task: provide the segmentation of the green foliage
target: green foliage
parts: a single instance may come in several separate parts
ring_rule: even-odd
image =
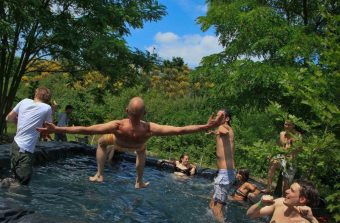
[[[62,105],[71,104],[75,106],[74,116],[78,124],[87,125],[126,117],[125,107],[130,99],[135,96],[143,96],[147,107],[146,120],[162,124],[180,126],[191,124],[205,123],[211,112],[226,107],[233,113],[232,126],[235,132],[235,158],[237,167],[246,167],[252,170],[251,174],[260,177],[266,177],[270,158],[276,154],[288,153],[276,144],[284,121],[288,119],[294,123],[303,136],[289,150],[299,150],[295,163],[300,175],[315,182],[322,196],[327,197],[328,210],[332,213],[335,219],[339,221],[339,142],[339,96],[340,26],[339,5],[332,0],[318,1],[294,1],[244,0],[227,1],[209,0],[207,15],[197,19],[204,30],[214,26],[224,48],[223,52],[209,56],[203,59],[200,67],[191,72],[180,57],[161,62],[155,54],[147,54],[137,51],[132,55],[124,48],[125,44],[119,33],[127,33],[123,26],[119,26],[123,20],[118,20],[114,34],[119,36],[112,41],[113,45],[103,48],[102,43],[108,43],[109,39],[101,38],[91,43],[84,40],[86,58],[74,62],[72,53],[65,52],[66,65],[84,63],[87,59],[92,60],[102,52],[107,53],[114,49],[121,53],[111,62],[108,57],[90,64],[107,75],[111,68],[122,74],[130,71],[137,76],[117,76],[117,82],[103,81],[108,84],[100,84],[99,78],[87,78],[83,74],[80,80],[75,78],[53,75],[38,81],[52,89],[55,99]],[[196,134],[170,137],[154,137],[147,143],[148,151],[162,158],[177,158],[184,152],[188,153],[194,163],[206,166],[215,166],[215,138],[200,132]],[[130,22],[136,10],[125,13],[128,8],[136,9],[138,3],[127,2],[121,3],[118,8],[112,7],[117,17]],[[29,86],[22,85],[19,98],[30,94]],[[70,48],[80,40],[68,41],[64,40],[63,44]],[[3,21],[0,25],[5,30],[9,28]],[[156,5],[159,16],[163,13]],[[64,22],[71,21],[66,15]],[[111,67],[105,67],[109,62]],[[139,62],[134,64],[133,59]],[[103,25],[107,22],[104,18]]]
[[[339,69],[340,53],[339,40],[340,28],[339,5],[332,0],[320,1],[260,1],[254,0],[218,1],[210,0],[207,15],[201,17],[197,20],[202,26],[203,31],[214,26],[225,50],[221,53],[204,58],[202,65],[192,75],[192,80],[196,81],[203,77],[204,81],[208,80],[215,84],[214,89],[206,89],[205,94],[214,94],[213,104],[223,103],[229,104],[233,111],[239,113],[237,132],[245,138],[240,140],[239,149],[242,155],[239,159],[240,163],[246,164],[257,174],[264,175],[268,164],[267,157],[281,151],[276,149],[275,140],[270,140],[270,131],[256,139],[253,129],[255,125],[244,125],[243,120],[248,122],[251,116],[241,111],[249,111],[250,115],[255,111],[262,114],[254,116],[255,123],[264,124],[256,121],[263,119],[269,121],[267,126],[278,133],[280,129],[277,123],[282,123],[286,119],[292,120],[303,134],[303,140],[295,144],[296,148],[302,148],[296,161],[300,175],[315,182],[323,196],[336,192],[335,184],[339,181],[339,142],[338,138],[339,128]],[[329,199],[329,206],[333,213],[337,206],[335,199]],[[260,132],[266,132],[263,128]]]
[[[237,143],[248,146],[260,140],[268,142],[277,141],[278,139],[278,131],[282,124],[282,120],[279,122],[275,122],[270,115],[261,111],[261,109],[256,108],[252,107],[254,108],[244,109],[237,113],[233,113],[232,124],[233,128],[236,133],[235,139]],[[276,123],[278,123],[281,125],[276,127]]]
[[[206,30],[213,25],[219,35],[220,41],[226,48],[226,52],[224,59],[227,61],[232,61],[236,59],[240,56],[276,57],[277,51],[275,50],[281,47],[290,39],[291,29],[281,15],[275,12],[275,9],[259,1],[254,0],[250,1],[239,0],[235,1],[209,1],[209,9],[206,16],[201,17],[197,20],[202,24],[202,30]]]
[[[328,210],[332,213],[334,213],[334,217],[336,222],[340,222],[340,205],[339,201],[340,199],[340,184],[338,183],[337,182],[334,188],[336,189],[333,193],[326,197],[326,199],[329,204],[327,207]]]
[[[69,72],[76,78],[81,78],[84,70],[95,70],[110,76],[114,80],[131,73],[136,74],[134,67],[139,67],[140,55],[131,51],[126,44],[124,39],[131,28],[142,28],[145,21],[158,21],[165,13],[165,7],[154,0],[128,1],[117,1],[85,0],[65,1],[55,0],[51,1],[37,0],[20,1],[16,0],[0,1],[0,37],[1,41],[0,50],[0,135],[4,127],[5,117],[12,107],[14,99],[22,78],[25,74],[39,72],[52,72],[46,69],[31,69],[43,60],[54,60],[62,62],[59,72]]]
[[[144,71],[143,74],[145,85],[145,90],[155,90],[159,92],[165,93],[169,97],[179,97],[188,96],[190,93],[190,89],[189,74],[190,70],[187,65],[185,65],[182,58],[172,58],[172,60],[164,60],[161,65],[155,66],[152,70]]]
[[[175,98],[169,98],[155,91],[151,91],[144,95],[148,111],[146,118],[147,120],[161,124],[180,126],[191,124],[204,124],[208,119],[211,111],[205,109],[208,98],[193,98],[187,97]],[[207,136],[202,133],[196,133],[198,134],[180,136],[152,138],[148,143],[148,147],[150,151],[157,151],[164,158],[178,158],[184,152],[188,152],[194,162],[202,162],[202,164],[211,164],[211,157],[213,157],[215,149],[214,145],[214,141],[211,136]]]
[[[251,170],[252,175],[264,177],[266,177],[267,169],[269,165],[270,158],[271,158],[273,154],[277,154],[279,150],[277,149],[279,148],[274,146],[273,141],[269,142],[265,142],[261,140],[259,140],[255,142],[250,146],[246,146],[238,147],[235,153],[236,158],[240,166],[246,167]]]

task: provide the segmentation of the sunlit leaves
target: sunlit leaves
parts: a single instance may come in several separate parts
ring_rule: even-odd
[[[198,20],[204,30],[214,27],[221,43],[225,48],[224,52],[204,58],[201,67],[194,72],[193,79],[203,78],[216,84],[215,88],[208,91],[213,99],[212,105],[227,104],[240,115],[238,123],[244,127],[237,130],[244,137],[248,136],[254,141],[252,145],[250,138],[242,141],[242,149],[246,158],[255,157],[256,162],[240,159],[259,172],[267,170],[261,170],[257,167],[258,162],[263,163],[264,154],[274,153],[271,148],[273,141],[264,142],[261,138],[257,139],[256,129],[251,125],[246,125],[249,120],[243,111],[256,112],[262,112],[273,120],[263,123],[261,114],[248,114],[254,117],[255,124],[274,126],[280,123],[279,131],[284,120],[288,119],[295,123],[298,128],[303,134],[303,141],[297,143],[303,150],[299,153],[297,165],[303,175],[318,184],[319,189],[323,195],[334,192],[334,183],[339,180],[339,142],[334,136],[339,133],[340,76],[339,72],[340,50],[339,5],[332,0],[318,1],[289,1],[277,0],[247,1],[243,0],[229,1],[209,0],[208,5],[208,11],[206,16],[202,16]],[[336,205],[332,202],[329,209],[334,212]],[[328,176],[335,176],[331,180]]]

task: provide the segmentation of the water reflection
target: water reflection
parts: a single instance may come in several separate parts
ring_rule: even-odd
[[[105,170],[105,183],[92,183],[87,180],[89,175],[96,171],[96,165],[95,158],[82,156],[59,161],[54,163],[49,163],[36,168],[29,187],[22,187],[16,191],[0,190],[0,196],[18,206],[33,210],[44,216],[53,216],[71,221],[96,222],[208,222],[215,222],[208,207],[211,192],[213,185],[211,181],[198,177],[193,177],[189,179],[179,179],[169,172],[162,172],[146,166],[145,173],[145,179],[151,183],[148,189],[134,190],[135,172],[135,163],[123,162],[119,163]],[[226,222],[240,223],[245,222],[260,222],[248,220],[245,216],[247,206],[231,201],[225,208]]]

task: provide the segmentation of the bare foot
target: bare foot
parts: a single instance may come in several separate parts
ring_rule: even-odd
[[[16,179],[12,178],[5,178],[1,180],[0,181],[0,188],[15,188],[20,186],[20,184]]]
[[[147,188],[146,187],[151,183],[148,182],[144,182],[146,183],[136,183],[135,185],[135,189]]]
[[[89,181],[94,182],[103,182],[104,179],[102,175],[96,174],[92,177],[89,177]]]

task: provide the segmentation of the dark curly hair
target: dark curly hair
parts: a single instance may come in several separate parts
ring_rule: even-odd
[[[311,207],[316,207],[319,203],[319,195],[317,190],[315,186],[312,182],[306,180],[300,179],[299,180],[295,180],[294,183],[296,183],[300,185],[300,197],[302,196],[306,198],[307,200],[306,206],[307,205]]]
[[[241,175],[244,182],[248,181],[249,177],[249,170],[244,168],[239,168],[241,169],[238,169],[237,173]]]
[[[190,157],[189,156],[189,155],[185,153],[183,153],[180,157],[179,162],[182,163],[182,159],[186,156]]]
[[[224,112],[226,117],[230,117],[229,118],[228,122],[227,122],[230,127],[231,125],[231,123],[230,123],[232,119],[232,114],[227,108],[223,108],[219,110]]]

